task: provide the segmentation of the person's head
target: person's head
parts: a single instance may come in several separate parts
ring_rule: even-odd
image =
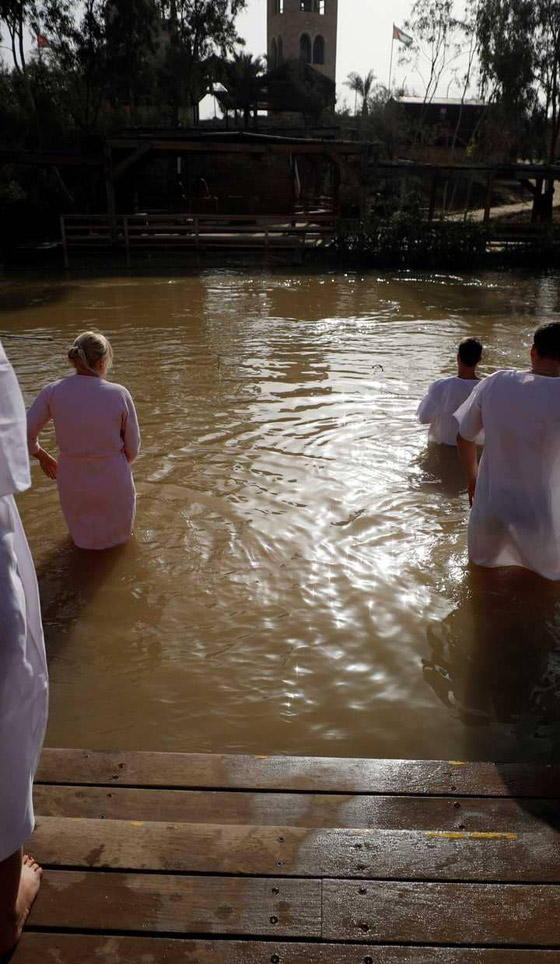
[[[533,360],[550,361],[560,365],[560,322],[550,322],[539,326],[534,333],[533,345],[531,351],[531,356]]]
[[[68,352],[69,361],[75,368],[78,374],[96,375],[103,378],[111,368],[113,355],[111,345],[105,336],[97,332],[87,331],[77,337]]]
[[[457,359],[459,364],[465,367],[474,369],[480,361],[482,354],[483,346],[480,340],[475,337],[466,337],[459,343]]]

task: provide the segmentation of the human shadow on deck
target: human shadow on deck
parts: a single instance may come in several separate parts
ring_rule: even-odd
[[[466,759],[488,759],[488,728],[500,746],[502,760],[556,762],[560,745],[560,586],[524,569],[488,569],[472,566],[467,573],[457,608],[437,626],[426,631],[432,657],[423,661],[424,678],[443,703],[458,716],[465,729]],[[560,815],[554,806],[543,808],[539,802],[528,798],[518,800],[520,807],[560,829]],[[512,767],[501,769],[506,787],[511,779]],[[512,784],[508,789],[513,797],[519,790]]]
[[[45,639],[50,659],[56,659],[62,641],[67,641],[84,611],[93,600],[127,549],[127,544],[100,551],[78,549],[69,538],[53,549],[37,568]]]

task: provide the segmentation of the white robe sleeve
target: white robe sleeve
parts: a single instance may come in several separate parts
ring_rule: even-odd
[[[26,421],[24,401],[14,372],[0,342],[0,496],[11,495],[29,488],[30,484],[29,463],[26,440]]]
[[[481,434],[483,431],[482,402],[484,395],[485,387],[488,382],[486,380],[481,382],[472,392],[462,405],[455,411],[454,415],[458,423],[458,431],[464,439],[482,444],[479,440],[485,438]]]
[[[37,584],[33,563],[13,495],[30,485],[26,433],[25,406],[15,375],[0,344],[0,862],[23,846],[34,828],[32,786],[47,720],[48,680]]]
[[[420,403],[417,409],[416,415],[421,424],[430,424],[439,413],[441,405],[441,393],[438,382],[434,382],[429,388],[428,391]]]

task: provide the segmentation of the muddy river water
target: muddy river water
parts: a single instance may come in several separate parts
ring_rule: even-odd
[[[48,745],[167,750],[464,759],[554,758],[560,735],[560,588],[517,571],[471,573],[466,563],[467,499],[454,451],[431,451],[413,413],[430,380],[453,372],[457,340],[477,333],[486,345],[482,372],[525,364],[533,328],[542,319],[559,317],[558,277],[531,278],[510,273],[473,276],[230,271],[196,275],[0,281],[0,327],[28,404],[42,385],[65,374],[65,350],[77,332],[96,326],[111,338],[115,353],[114,379],[128,386],[137,404],[143,435],[143,450],[134,468],[139,504],[135,537],[125,547],[108,553],[80,553],[68,540],[54,485],[33,466],[33,487],[18,500],[39,575],[52,684]],[[44,444],[52,449],[52,432],[44,433]]]

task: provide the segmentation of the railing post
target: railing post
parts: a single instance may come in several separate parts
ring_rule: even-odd
[[[126,265],[129,269],[131,265],[130,252],[129,231],[128,218],[128,214],[123,217],[124,234],[126,257]]]
[[[493,172],[489,171],[487,175],[486,193],[484,213],[484,223],[488,223],[490,220],[490,215],[492,196],[493,184],[494,180],[494,176]]]
[[[436,203],[437,195],[438,180],[438,176],[437,172],[432,175],[432,181],[430,193],[428,215],[428,222],[433,220]]]
[[[69,269],[69,263],[67,247],[67,242],[64,217],[62,214],[60,217],[61,237],[63,249],[64,268]]]

